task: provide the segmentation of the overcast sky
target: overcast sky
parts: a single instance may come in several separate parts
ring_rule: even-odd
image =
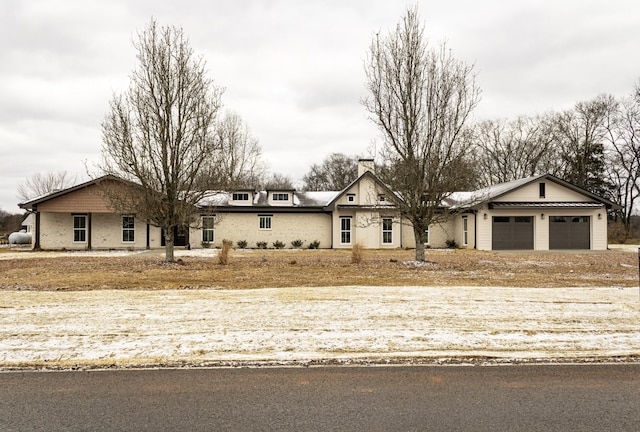
[[[17,185],[36,172],[68,171],[78,175],[78,181],[88,180],[85,163],[92,169],[101,152],[101,124],[112,95],[125,89],[136,60],[132,42],[153,16],[162,25],[182,26],[196,53],[203,56],[214,83],[227,89],[223,97],[224,109],[239,113],[259,140],[270,170],[299,181],[313,163],[320,162],[333,151],[368,156],[377,133],[360,102],[365,95],[363,64],[373,33],[393,28],[411,2],[395,0],[105,0],[0,0],[0,209],[18,213]],[[505,118],[562,110],[606,92],[620,98],[631,93],[640,76],[640,3],[636,0],[424,0],[418,2],[427,37],[436,44],[446,39],[456,58],[475,65],[483,98],[475,113],[475,118]]]

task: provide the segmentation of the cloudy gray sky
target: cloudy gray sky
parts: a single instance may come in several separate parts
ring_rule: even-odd
[[[87,179],[85,163],[91,167],[99,158],[101,147],[100,125],[112,93],[124,90],[136,61],[132,41],[154,16],[162,25],[182,26],[197,54],[203,55],[215,84],[227,88],[223,98],[224,108],[240,114],[260,141],[269,170],[299,180],[312,164],[334,152],[367,155],[377,134],[359,100],[365,96],[363,62],[373,33],[391,29],[412,2],[393,0],[181,0],[0,0],[0,209],[18,213],[17,185],[36,172],[68,171],[78,175],[78,181]],[[418,2],[427,37],[435,44],[446,39],[456,58],[475,65],[483,98],[475,114],[477,118],[510,118],[570,108],[575,103],[606,92],[620,98],[631,93],[640,76],[640,3],[635,0],[448,0],[422,0]]]

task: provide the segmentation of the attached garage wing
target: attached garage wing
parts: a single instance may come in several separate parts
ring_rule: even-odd
[[[494,216],[492,223],[492,250],[530,250],[534,248],[533,216]]]
[[[590,249],[590,216],[551,216],[549,219],[549,249]]]

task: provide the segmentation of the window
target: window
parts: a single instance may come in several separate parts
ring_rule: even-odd
[[[341,244],[350,244],[351,242],[351,217],[341,217],[340,219],[341,229],[340,234],[341,232]]]
[[[386,197],[385,194],[379,194],[378,197],[378,201],[381,202],[382,202],[386,201]]]
[[[393,227],[393,222],[392,218],[383,218],[382,221],[382,243],[385,244],[389,244],[393,243],[392,231]]]
[[[468,219],[467,217],[463,217],[462,221],[463,225],[463,245],[468,245]]]
[[[289,199],[289,194],[287,193],[273,193],[272,196],[273,201],[288,201]]]
[[[122,242],[135,242],[135,220],[134,216],[130,215],[122,215]]]
[[[210,243],[214,243],[214,228],[215,220],[214,216],[202,216],[202,242]]]
[[[347,194],[347,201],[350,202],[355,202],[355,194]]]
[[[272,226],[272,215],[259,215],[259,229],[262,230],[271,230]]]
[[[545,188],[546,190],[545,184],[546,183],[542,182],[540,183],[539,184],[539,197],[541,198],[545,198]]]
[[[235,201],[248,201],[249,199],[249,193],[233,193],[232,196],[232,200]]]
[[[425,228],[424,237],[424,244],[426,244],[428,245],[430,241],[429,240],[429,230],[428,226],[426,230]]]
[[[86,242],[86,235],[87,225],[86,227],[87,215],[73,215],[73,242]]]

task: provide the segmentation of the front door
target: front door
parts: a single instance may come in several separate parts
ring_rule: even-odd
[[[187,246],[189,243],[189,232],[188,227],[184,226],[174,227],[174,246]],[[163,230],[161,238],[161,245],[164,246],[166,245],[165,236]]]

